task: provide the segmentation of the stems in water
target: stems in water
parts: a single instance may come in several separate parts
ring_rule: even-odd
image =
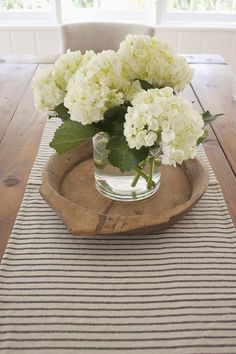
[[[144,178],[146,180],[147,184],[147,188],[150,189],[153,187],[155,187],[155,182],[153,181],[153,177],[155,165],[155,157],[153,157],[149,160],[150,168],[149,166],[150,172],[148,176],[147,172],[146,174],[143,169],[144,169],[146,162],[146,160],[144,161],[142,165],[136,166],[135,170],[136,172],[136,174],[131,184],[132,187],[135,187],[140,177]]]
[[[155,166],[155,158],[154,156],[150,158],[149,163],[150,165],[149,166],[150,170],[147,183],[147,188],[150,189],[153,187],[153,182],[154,184],[153,178]]]

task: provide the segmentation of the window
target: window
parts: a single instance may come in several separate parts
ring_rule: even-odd
[[[18,23],[37,23],[41,22],[45,23],[51,23],[56,21],[56,18],[54,9],[56,0],[0,0],[0,19],[1,23],[11,22]]]
[[[84,21],[117,21],[146,22],[150,22],[154,20],[155,16],[155,9],[153,0],[68,0],[63,2],[63,21],[66,22],[79,20]]]
[[[50,1],[48,0],[38,0],[34,1],[24,0],[1,0],[0,3],[0,7],[2,11],[13,11],[17,10],[22,11],[33,11],[48,10],[50,6]]]
[[[23,24],[27,23],[32,24],[42,23],[47,24],[54,24],[64,22],[89,21],[139,22],[148,23],[154,25],[157,23],[165,23],[196,22],[223,21],[229,23],[236,22],[236,0],[0,0],[0,23],[19,23]]]
[[[204,12],[225,13],[232,12],[236,11],[236,1],[234,0],[226,0],[221,1],[217,0],[187,0],[183,1],[175,0],[169,0],[168,3],[168,10],[171,11],[183,11]]]
[[[72,0],[72,2],[73,6],[81,8],[97,8],[109,10],[143,10],[147,8],[148,2],[149,1],[143,0],[124,0],[114,1],[108,0]]]
[[[195,21],[201,22],[218,21],[236,21],[236,0],[171,0],[167,1],[164,1],[165,4],[162,19],[164,21],[188,21],[186,22]]]

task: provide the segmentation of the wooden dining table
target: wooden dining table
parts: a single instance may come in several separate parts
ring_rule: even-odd
[[[36,72],[49,64],[7,62],[1,61],[0,66],[0,257],[2,257],[12,230],[25,190],[28,178],[36,156],[47,117],[37,111],[34,104],[32,85],[33,78]],[[184,91],[182,95],[194,103],[195,109],[201,112],[208,110],[213,114],[220,113],[225,114],[216,120],[208,129],[209,135],[204,145],[208,158],[213,168],[215,175],[219,182],[233,222],[236,226],[236,79],[229,67],[219,55],[184,55],[195,71],[192,82]]]

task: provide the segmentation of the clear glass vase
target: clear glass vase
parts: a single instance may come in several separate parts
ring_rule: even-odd
[[[110,164],[107,158],[109,152],[106,148],[109,138],[109,136],[105,133],[99,133],[93,137],[93,155],[94,161],[95,181],[97,190],[103,195],[111,199],[119,201],[136,201],[148,198],[158,191],[160,183],[160,170],[159,149],[155,149],[151,150],[147,159],[141,162],[137,168],[128,172],[124,172]],[[150,172],[152,179],[149,178]]]

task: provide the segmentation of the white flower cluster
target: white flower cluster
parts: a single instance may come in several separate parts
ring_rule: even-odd
[[[68,109],[72,120],[78,121],[84,124],[89,124],[103,120],[104,114],[109,108],[123,104],[124,102],[134,100],[136,103],[135,95],[143,91],[139,80],[144,80],[156,87],[162,87],[169,86],[177,91],[183,89],[190,80],[192,76],[192,71],[184,59],[174,54],[167,44],[149,36],[128,35],[125,41],[121,43],[120,48],[117,52],[109,50],[96,54],[92,51],[87,52],[83,56],[80,51],[72,52],[69,51],[58,59],[52,68],[41,72],[36,77],[33,84],[35,96],[35,101],[37,108],[41,111],[52,115],[57,105],[63,103]],[[151,144],[154,134],[151,132],[145,139]],[[144,93],[137,97],[142,99]],[[150,131],[155,131],[154,127]]]
[[[80,51],[70,52],[72,51],[68,50],[67,53],[60,56],[55,63],[53,69],[53,76],[56,83],[58,87],[59,87],[64,91],[66,91],[67,83],[68,85],[69,80],[79,68],[80,66],[91,59],[96,55],[93,51],[87,51],[83,56]]]
[[[64,101],[65,106],[68,108],[71,115],[71,119],[81,122],[83,124],[89,124],[103,120],[105,111],[114,106],[121,105],[124,101],[122,90],[123,82],[120,74],[121,64],[115,52],[111,50],[107,50],[97,54],[95,57],[83,64],[71,79],[66,90],[68,91]]]
[[[52,115],[54,114],[54,108],[58,105],[62,103],[64,99],[64,91],[57,86],[55,81],[53,77],[53,69],[45,69],[37,73],[35,77],[33,82],[34,94],[34,99],[36,107],[42,112],[47,112],[47,114]]]
[[[129,107],[125,117],[124,134],[128,143],[130,148],[135,148],[139,150],[142,146],[149,147],[155,144],[161,148],[162,153],[161,158],[162,164],[167,165],[176,165],[176,163],[181,163],[185,160],[196,156],[196,150],[197,140],[202,136],[204,132],[203,128],[204,124],[202,117],[198,112],[193,110],[192,106],[189,102],[182,98],[173,94],[173,90],[168,87],[161,89],[153,89],[143,92],[137,94],[132,102],[133,107]]]
[[[68,82],[81,65],[90,60],[96,54],[92,51],[89,51],[83,56],[80,51],[71,52],[69,51],[66,53],[59,57],[55,63],[52,68],[39,71],[35,77],[33,83],[35,103],[36,107],[42,112],[46,112],[49,114],[55,113],[54,108],[59,104],[63,103],[66,92]]]
[[[184,58],[177,55],[172,50],[165,42],[161,41],[154,37],[133,35],[128,35],[125,40],[121,42],[118,54],[123,65],[122,71],[123,71],[122,75],[131,81],[138,79],[147,81],[155,87],[161,88],[167,86],[171,87],[176,91],[181,91],[191,80],[193,72]]]

